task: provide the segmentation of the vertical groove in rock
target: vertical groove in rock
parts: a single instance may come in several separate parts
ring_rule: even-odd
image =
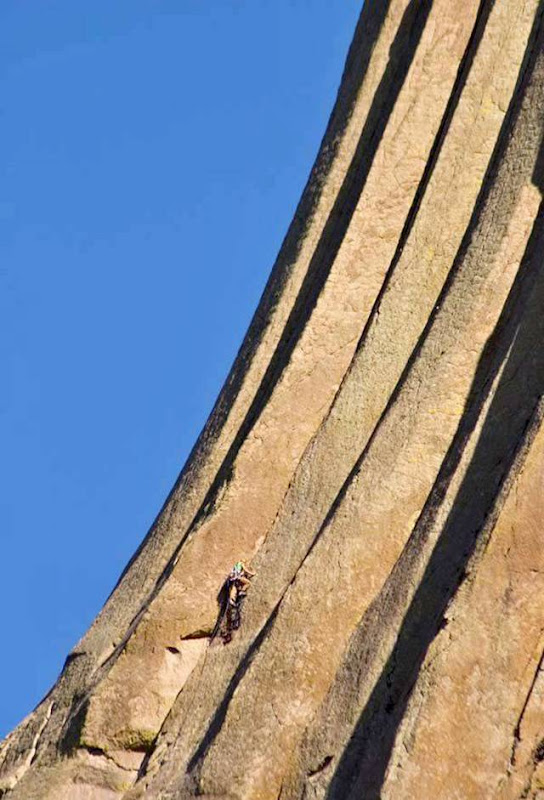
[[[42,704],[0,746],[0,795],[8,800],[162,800],[200,796],[241,800],[379,798],[541,798],[544,794],[543,545],[544,215],[542,204],[542,142],[544,130],[544,59],[541,0],[367,0],[358,23],[335,106],[318,157],[253,321],[214,410],[170,496],[93,626],[69,656],[61,677]],[[243,623],[227,647],[210,639],[217,615],[217,593],[232,564],[243,558],[256,570],[244,607]]]

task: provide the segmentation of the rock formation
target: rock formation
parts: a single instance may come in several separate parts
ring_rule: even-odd
[[[170,800],[195,797],[243,800],[540,798],[544,797],[544,538],[544,213],[542,203],[544,104],[543,4],[537,0],[366,0],[354,38],[334,110],[318,158],[252,323],[215,408],[164,508],[92,627],[69,655],[57,685],[0,748],[0,794],[8,800]],[[218,593],[233,563],[241,559],[256,572],[244,603],[242,623],[228,644],[211,637],[218,615]]]

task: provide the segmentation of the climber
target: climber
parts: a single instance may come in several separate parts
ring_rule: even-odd
[[[227,580],[230,587],[236,587],[237,592],[237,596],[245,596],[249,587],[251,579],[256,574],[246,568],[243,563],[239,561],[234,565],[229,574]]]
[[[233,632],[239,628],[241,623],[241,607],[255,573],[245,567],[240,560],[233,567],[229,573],[220,591],[219,600],[221,608],[219,617],[211,638],[213,640],[219,631],[225,645],[231,641]]]

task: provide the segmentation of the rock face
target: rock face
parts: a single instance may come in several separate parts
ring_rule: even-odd
[[[336,103],[319,155],[253,322],[211,417],[166,504],[93,626],[69,656],[55,688],[0,748],[0,794],[8,800],[170,800],[200,796],[237,800],[466,798],[544,798],[544,398],[544,212],[542,201],[544,110],[544,4],[538,0],[367,0],[359,21]],[[242,625],[227,645],[211,637],[218,615],[218,592],[232,564],[241,559],[256,571],[244,605]]]

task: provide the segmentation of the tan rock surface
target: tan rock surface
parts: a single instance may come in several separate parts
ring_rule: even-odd
[[[301,798],[503,798],[544,797],[543,419],[544,367],[544,213],[541,205],[544,120],[544,35],[540,0],[367,0],[357,28],[334,111],[314,169],[244,344],[207,425],[160,515],[91,629],[71,653],[59,681],[41,705],[0,746],[0,795],[9,800],[171,800],[196,796],[259,800]],[[210,638],[218,613],[217,594],[232,564],[242,558],[256,570],[244,607],[242,627],[227,646]]]

